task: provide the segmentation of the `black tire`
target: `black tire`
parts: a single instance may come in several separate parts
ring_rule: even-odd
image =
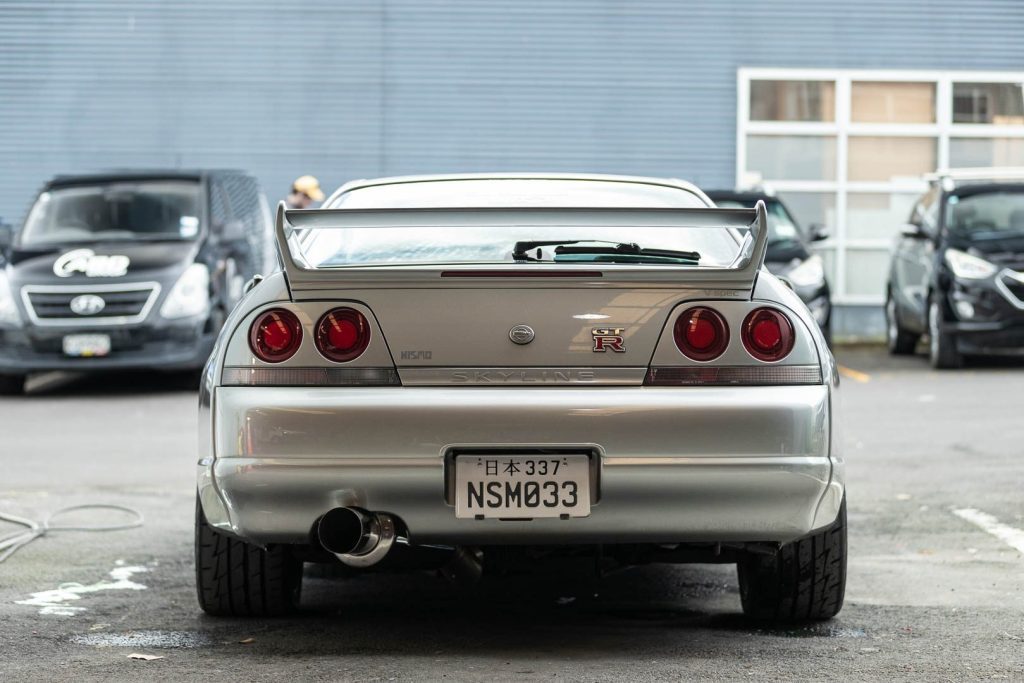
[[[299,602],[303,563],[292,556],[290,547],[279,545],[262,548],[219,532],[209,525],[197,499],[195,519],[195,557],[197,594],[200,607],[208,614],[215,616],[250,617],[264,617],[279,616],[294,611]]]
[[[899,321],[895,300],[890,289],[887,297],[885,309],[888,351],[893,355],[909,355],[914,353],[920,336],[912,333],[903,328]]]
[[[784,545],[773,555],[753,555],[738,564],[738,575],[743,612],[752,620],[777,624],[788,624],[826,620],[835,616],[842,608],[845,593],[847,536],[845,499],[836,521],[827,528],[802,539]]]
[[[955,336],[941,330],[940,325],[943,319],[940,302],[935,296],[929,299],[928,314],[929,342],[929,359],[932,367],[936,369],[955,369],[963,366],[963,357],[957,349]]]
[[[24,391],[26,379],[25,375],[0,375],[0,395],[21,395]]]

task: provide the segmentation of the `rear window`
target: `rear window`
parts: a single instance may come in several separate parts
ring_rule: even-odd
[[[20,237],[21,245],[109,241],[166,240],[192,240],[200,233],[200,187],[198,181],[149,180],[59,187],[41,193],[30,211]]]
[[[739,250],[734,231],[691,228],[591,228],[548,226],[515,228],[390,228],[307,231],[302,240],[303,253],[312,266],[320,266],[473,263],[510,263],[516,242],[558,240],[600,243],[631,243],[646,249],[698,251],[701,265],[724,266],[730,264]],[[464,179],[387,184],[355,189],[340,196],[326,208],[364,209],[409,208],[565,207],[570,208],[703,208],[707,206],[698,195],[678,187],[618,181],[539,179]],[[553,253],[546,251],[540,260],[547,260]]]

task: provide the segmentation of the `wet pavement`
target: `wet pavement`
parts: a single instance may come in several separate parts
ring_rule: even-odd
[[[430,573],[333,578],[311,571],[304,581],[303,611],[293,618],[269,620],[214,619],[201,615],[195,602],[191,559],[196,396],[177,377],[40,378],[26,397],[0,399],[0,511],[38,519],[68,504],[113,503],[138,508],[147,517],[143,528],[107,533],[57,532],[37,540],[0,566],[0,680],[114,680],[156,677],[173,681],[215,676],[220,680],[521,680],[808,679],[901,680],[1024,679],[1024,552],[1013,532],[1024,529],[1024,424],[1020,411],[1024,366],[990,362],[954,372],[933,373],[922,358],[891,359],[876,348],[841,349],[849,482],[850,566],[846,606],[837,619],[813,627],[771,630],[751,626],[740,615],[734,567],[726,566],[645,566],[614,573],[598,581],[556,582],[542,570],[533,576],[488,580],[474,589],[460,588]],[[124,518],[113,512],[81,512],[66,522],[115,523]]]

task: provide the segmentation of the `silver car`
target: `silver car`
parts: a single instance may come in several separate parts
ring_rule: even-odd
[[[814,319],[797,295],[763,268],[767,238],[765,209],[717,209],[701,190],[683,181],[618,176],[508,174],[406,177],[349,183],[316,210],[278,210],[276,232],[283,268],[252,287],[229,317],[206,369],[201,394],[195,553],[201,608],[214,615],[273,615],[297,605],[304,562],[339,562],[353,569],[436,566],[464,578],[521,554],[595,553],[607,561],[736,563],[744,613],[763,622],[796,622],[831,618],[843,605],[846,561],[845,484],[834,403],[838,382],[834,361]]]

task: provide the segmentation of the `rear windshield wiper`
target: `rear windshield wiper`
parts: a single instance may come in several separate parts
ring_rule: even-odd
[[[602,240],[538,240],[516,242],[513,252],[513,258],[517,261],[541,261],[540,255],[532,256],[527,252],[547,246],[554,246],[555,261],[605,261],[609,262],[656,263],[661,262],[697,265],[700,259],[700,252],[678,250],[643,248],[635,243],[620,243]],[[586,244],[589,246],[565,246]]]

